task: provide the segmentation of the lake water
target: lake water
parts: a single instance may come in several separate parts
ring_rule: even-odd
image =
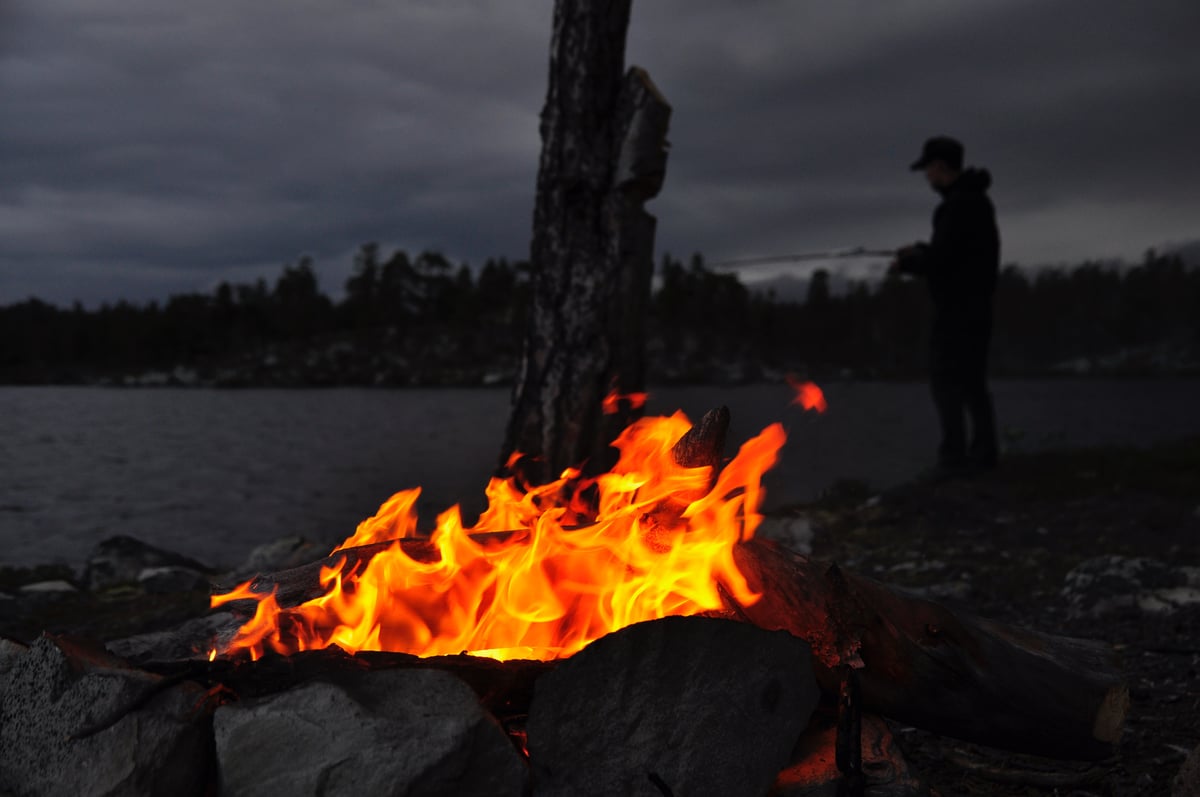
[[[41,387],[0,389],[0,564],[81,563],[98,540],[124,533],[220,567],[237,565],[255,545],[289,534],[337,543],[396,490],[422,485],[422,521],[454,503],[462,504],[468,523],[483,506],[483,487],[495,465],[508,413],[508,389],[139,390]],[[733,418],[728,452],[772,421],[781,421],[790,435],[779,465],[766,477],[767,509],[812,498],[836,479],[855,477],[880,488],[908,479],[931,463],[936,440],[935,418],[925,385],[847,382],[824,385],[830,409],[820,416],[789,405],[791,390],[786,386],[664,388],[652,391],[648,409],[655,415],[682,409],[694,420],[721,403],[730,407]],[[1027,450],[1104,443],[1146,443],[1200,434],[1200,379],[1161,381],[1019,381],[995,383],[994,392],[1005,448]]]

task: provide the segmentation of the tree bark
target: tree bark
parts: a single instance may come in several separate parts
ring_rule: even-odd
[[[1114,754],[1129,705],[1129,693],[1111,646],[1100,642],[1052,635],[995,622],[946,607],[842,569],[833,563],[811,560],[768,541],[751,540],[735,548],[735,560],[751,587],[763,595],[754,605],[733,608],[739,618],[768,630],[785,630],[811,643],[818,681],[826,691],[837,694],[841,668],[857,668],[863,708],[937,733],[1015,751],[1090,761]]]
[[[566,468],[594,458],[593,470],[602,471],[609,437],[601,413],[601,401],[612,388],[625,392],[640,391],[644,377],[641,356],[644,336],[635,319],[644,314],[652,266],[653,218],[633,212],[659,187],[666,157],[648,158],[654,140],[663,152],[668,108],[640,69],[623,82],[625,37],[632,0],[556,0],[548,90],[540,127],[542,141],[531,247],[532,301],[500,464],[506,470],[515,451],[526,456],[512,469],[529,482],[542,483],[557,477]],[[629,157],[624,169],[617,168],[623,154]]]

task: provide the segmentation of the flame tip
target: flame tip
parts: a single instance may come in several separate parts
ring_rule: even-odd
[[[395,493],[336,550],[391,540],[392,544],[368,557],[344,556],[318,572],[323,595],[294,608],[280,608],[274,587],[269,595],[253,592],[248,583],[212,600],[255,599],[256,611],[228,647],[227,654],[244,650],[254,661],[270,650],[281,654],[336,645],[347,651],[386,649],[425,655],[459,654],[495,658],[554,658],[569,655],[605,633],[641,620],[717,609],[725,604],[717,584],[727,583],[743,606],[757,599],[733,564],[732,546],[752,536],[759,521],[760,481],[786,437],[779,423],[747,442],[719,473],[715,467],[686,468],[674,460],[674,445],[693,426],[681,411],[668,417],[640,418],[617,436],[618,463],[607,473],[585,479],[578,468],[568,468],[556,483],[526,487],[511,479],[490,479],[487,488],[488,506],[473,527],[465,527],[457,504],[439,515],[433,534],[418,537],[415,503],[420,488]]]

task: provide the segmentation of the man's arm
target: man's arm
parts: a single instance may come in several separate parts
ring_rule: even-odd
[[[919,242],[902,247],[897,250],[895,259],[891,263],[889,270],[896,273],[923,276],[928,275],[930,268],[929,256],[930,244]]]

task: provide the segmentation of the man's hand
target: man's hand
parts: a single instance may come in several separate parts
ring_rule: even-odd
[[[888,269],[888,274],[912,274],[921,272],[921,259],[928,244],[918,242],[898,248],[895,256]]]

